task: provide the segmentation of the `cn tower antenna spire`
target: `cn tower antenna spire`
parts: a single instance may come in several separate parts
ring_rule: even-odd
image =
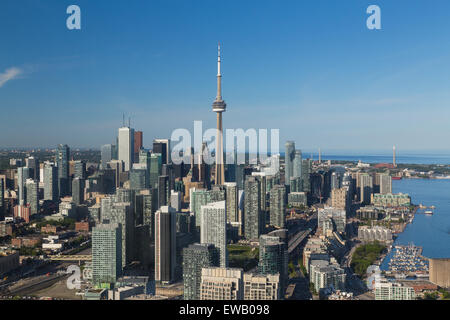
[[[217,115],[217,125],[216,148],[216,155],[215,178],[215,185],[223,185],[225,181],[224,171],[223,150],[223,133],[222,118],[222,114],[226,109],[226,105],[225,101],[223,101],[221,93],[221,60],[220,41],[218,44],[217,73],[217,95],[215,100],[213,103],[213,110]]]
[[[220,42],[218,42],[218,55],[217,66],[218,70],[217,75],[217,99],[215,100],[222,100],[221,93],[221,53]]]

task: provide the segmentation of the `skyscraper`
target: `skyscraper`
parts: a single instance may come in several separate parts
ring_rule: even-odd
[[[30,178],[30,169],[26,167],[19,167],[18,169],[17,167],[17,172],[18,192],[18,203],[21,204],[25,204],[26,198],[26,190],[25,186],[26,180]]]
[[[124,162],[124,170],[129,171],[132,165],[134,156],[134,129],[125,126],[118,129],[118,159]]]
[[[239,222],[238,209],[238,193],[237,184],[234,182],[227,182],[225,183],[226,193],[226,199],[227,221],[230,222]]]
[[[171,159],[170,154],[170,140],[166,139],[154,139],[153,142],[153,146],[152,153],[157,153],[161,154],[161,160],[162,164],[169,164]]]
[[[301,150],[295,150],[294,158],[292,164],[293,170],[291,178],[292,177],[297,178],[297,177],[301,177],[302,161],[302,154]]]
[[[245,181],[244,194],[244,234],[246,239],[251,240],[257,240],[262,232],[264,226],[262,225],[261,200],[261,189],[260,182],[253,176],[248,176]]]
[[[396,160],[396,147],[394,144],[393,149],[393,167],[395,168],[397,167]]]
[[[175,277],[176,255],[176,213],[174,209],[168,206],[164,206],[155,212],[155,280],[165,283],[169,283],[173,281]]]
[[[93,228],[92,235],[92,251],[93,283],[97,285],[104,283],[115,283],[122,273],[122,238],[120,225],[116,223],[112,223],[110,224],[100,224]]]
[[[380,193],[383,194],[387,194],[392,193],[392,179],[390,175],[388,174],[381,174],[380,177]]]
[[[219,267],[219,255],[216,247],[211,244],[202,244],[196,243],[190,245],[186,248],[183,249],[183,272],[184,294],[184,300],[200,300],[200,289],[202,268],[215,267]]]
[[[37,214],[39,211],[39,195],[38,191],[39,187],[37,182],[35,180],[31,179],[27,179],[25,184],[26,186],[26,202],[30,207],[30,215]]]
[[[201,207],[202,213],[202,218],[200,230],[201,230],[201,243],[209,243],[214,245],[218,249],[220,258],[220,266],[224,268],[228,266],[227,243],[227,236],[226,232],[227,228],[226,207],[225,201],[220,201],[205,205]]]
[[[27,158],[26,159],[26,167],[30,168],[33,171],[29,174],[31,175],[30,177],[34,179],[32,180],[38,180],[39,182],[40,176],[39,160],[38,159],[32,156],[31,156]]]
[[[121,261],[123,267],[132,260],[133,250],[134,228],[135,224],[133,211],[130,202],[126,202],[123,200],[129,200],[124,197],[127,193],[120,191],[124,189],[118,189],[115,196],[103,198],[101,201],[101,207],[102,223],[108,222],[109,223],[118,223],[121,228],[122,244],[122,251],[121,249],[122,257]]]
[[[158,188],[158,179],[162,172],[162,155],[159,153],[152,153],[150,156],[150,187],[154,188]]]
[[[285,145],[285,183],[286,185],[290,185],[290,179],[293,175],[293,162],[295,155],[295,142],[291,141],[287,141]]]
[[[284,288],[287,282],[288,268],[288,262],[289,258],[287,248],[287,243],[277,236],[271,235],[261,235],[259,242],[259,257],[258,272],[262,274],[280,274],[280,287]]]
[[[159,176],[158,183],[158,207],[166,206],[170,203],[170,198],[169,177],[165,175],[161,176]]]
[[[79,160],[74,162],[74,178],[86,179],[86,162],[83,160]]]
[[[134,134],[134,145],[133,149],[134,153],[134,162],[138,162],[139,160],[139,152],[140,150],[143,146],[143,132],[141,131],[135,131]]]
[[[72,184],[72,201],[77,205],[81,205],[84,201],[84,196],[85,180],[81,178],[77,177],[73,179]]]
[[[57,150],[56,157],[56,161],[58,168],[58,182],[59,196],[62,197],[70,195],[69,174],[69,167],[70,149],[67,145],[59,144]]]
[[[54,166],[54,164],[47,162],[44,166],[44,200],[57,201],[59,196],[58,187],[58,168]]]
[[[149,174],[147,169],[145,165],[141,167],[137,166],[134,164],[132,169],[130,171],[129,177],[130,185],[130,189],[135,190],[139,190],[148,188],[150,184],[149,181]]]
[[[112,151],[112,146],[111,144],[101,145],[101,168],[106,168],[109,161],[110,162],[113,158]]]
[[[285,228],[285,222],[286,218],[285,214],[286,210],[286,186],[276,185],[270,190],[270,224],[277,227],[281,228]]]
[[[218,49],[218,63],[217,86],[217,95],[215,100],[213,103],[213,112],[217,112],[217,125],[216,148],[216,157],[215,180],[215,185],[222,185],[225,181],[224,161],[223,156],[223,136],[222,117],[222,113],[225,112],[226,106],[226,102],[222,99],[221,90],[221,66],[220,43]]]
[[[373,177],[366,173],[362,173],[361,175],[360,173],[360,199],[361,203],[366,204],[370,204],[371,199],[371,195],[373,188]]]

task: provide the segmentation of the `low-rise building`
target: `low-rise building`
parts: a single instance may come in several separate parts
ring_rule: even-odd
[[[391,207],[410,206],[411,204],[411,200],[410,195],[401,193],[397,194],[388,193],[386,194],[373,194],[372,197],[372,203],[374,206]]]
[[[415,300],[416,298],[415,292],[413,288],[396,282],[391,282],[384,278],[380,278],[375,284],[375,300]]]

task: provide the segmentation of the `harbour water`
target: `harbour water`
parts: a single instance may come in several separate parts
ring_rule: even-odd
[[[413,222],[406,227],[403,233],[399,234],[393,245],[407,245],[412,243],[423,248],[423,256],[430,258],[446,258],[450,257],[450,180],[418,179],[402,179],[404,180],[393,181],[393,193],[407,193],[411,196],[413,204],[422,204],[426,206],[435,206],[434,215],[416,214]],[[384,260],[381,266],[381,270],[387,270],[389,261],[393,254],[392,250]]]

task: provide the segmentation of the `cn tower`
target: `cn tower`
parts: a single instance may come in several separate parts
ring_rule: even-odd
[[[217,126],[216,149],[215,183],[217,185],[223,185],[225,181],[224,167],[223,154],[223,135],[222,118],[222,114],[226,109],[226,102],[222,99],[221,90],[221,65],[220,42],[218,45],[218,62],[217,85],[217,95],[215,100],[213,103],[213,112],[217,112]]]

